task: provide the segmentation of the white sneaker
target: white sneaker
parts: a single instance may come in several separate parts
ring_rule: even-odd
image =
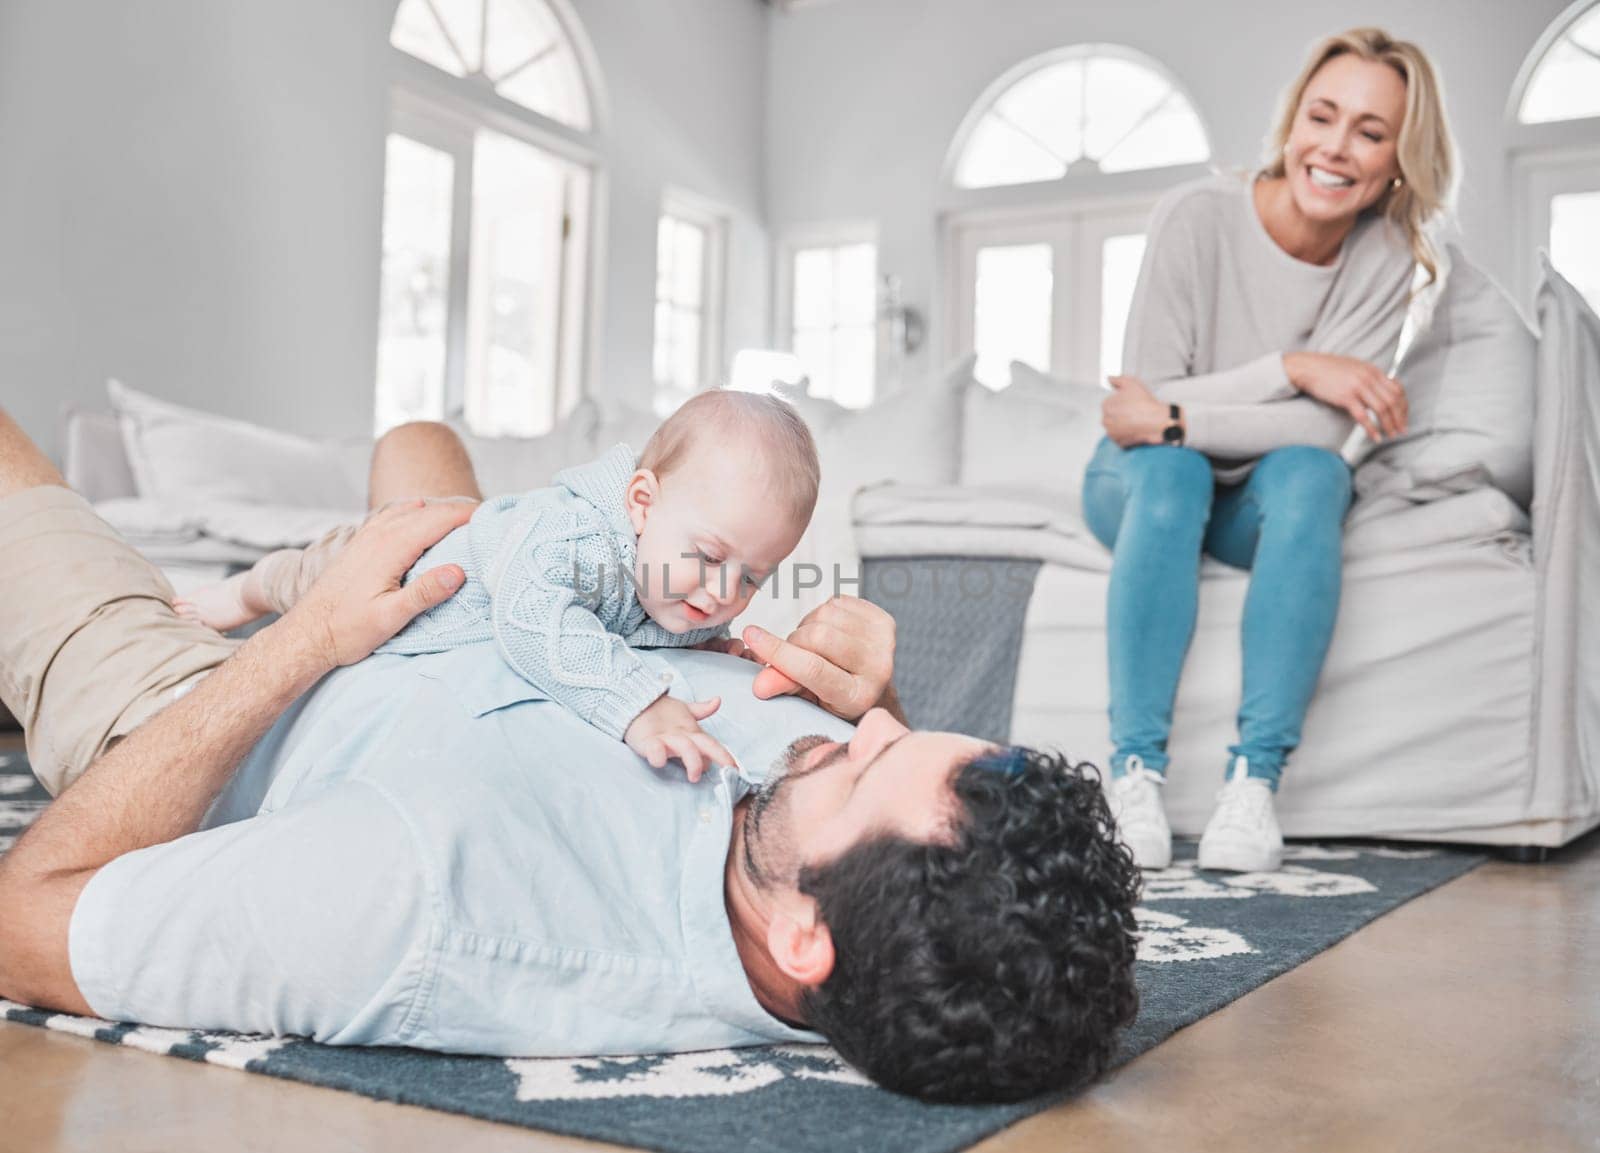
[[[1136,865],[1145,870],[1164,869],[1170,865],[1172,854],[1171,830],[1164,812],[1161,789],[1164,779],[1161,775],[1145,768],[1139,756],[1129,756],[1125,775],[1112,779],[1107,789],[1109,804],[1121,838],[1130,850]]]
[[[1217,795],[1217,807],[1203,833],[1198,852],[1198,864],[1201,869],[1243,872],[1265,872],[1280,869],[1283,857],[1283,838],[1274,812],[1272,788],[1263,780],[1248,777],[1248,760],[1241,756],[1235,758],[1226,783]]]

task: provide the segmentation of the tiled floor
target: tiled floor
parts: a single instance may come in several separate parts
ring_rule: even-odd
[[[1599,833],[1571,846],[1540,867],[1493,862],[1375,922],[1324,954],[1175,1036],[1077,1100],[1008,1130],[977,1147],[989,1153],[1074,1149],[1183,1151],[1449,1149],[1454,1153],[1600,1149],[1600,837]],[[0,1149],[45,1153],[201,1149],[294,1151],[577,1150],[604,1147],[135,1052],[15,1025],[0,1025]]]

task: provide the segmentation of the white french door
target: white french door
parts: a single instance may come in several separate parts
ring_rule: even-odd
[[[1096,204],[966,213],[947,218],[945,231],[948,355],[952,358],[976,351],[978,378],[991,388],[1004,388],[1010,382],[1010,362],[1016,360],[1061,377],[1091,383],[1119,370],[1123,330],[1144,247],[1144,233],[1153,198]]]

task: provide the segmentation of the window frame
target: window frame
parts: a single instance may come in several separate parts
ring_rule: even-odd
[[[383,140],[396,133],[450,154],[454,162],[446,336],[443,419],[464,422],[472,234],[471,193],[474,137],[481,128],[542,151],[586,171],[588,189],[580,204],[569,205],[564,223],[563,262],[569,260],[576,235],[582,251],[582,262],[567,271],[578,281],[564,280],[551,423],[559,423],[591,390],[600,368],[607,235],[605,209],[610,197],[601,144],[610,113],[594,53],[581,25],[564,0],[542,0],[557,19],[578,62],[588,98],[591,128],[584,132],[515,103],[469,77],[457,77],[387,42],[389,102]],[[374,325],[376,337],[382,321],[381,304]],[[580,315],[571,320],[573,306],[581,306]],[[376,364],[372,384],[376,408]],[[387,193],[387,172],[379,196]]]
[[[1049,242],[1052,248],[1051,357],[1041,371],[1070,381],[1097,382],[1100,374],[1102,244],[1112,236],[1148,233],[1149,218],[1160,196],[1149,193],[1076,199],[1062,203],[1021,207],[981,208],[946,214],[942,222],[944,324],[947,361],[975,350],[976,259],[979,248]]]
[[[774,267],[773,310],[773,327],[777,350],[795,355],[794,292],[795,258],[800,251],[830,249],[867,244],[872,246],[874,255],[873,293],[876,301],[884,266],[877,221],[864,219],[814,222],[794,226],[785,230],[777,243],[778,257]],[[882,399],[878,388],[885,378],[885,351],[875,316],[873,371],[870,405]]]
[[[1172,172],[1203,173],[1215,162],[1215,152],[1206,119],[1190,88],[1161,60],[1121,43],[1095,41],[1074,43],[1021,60],[990,83],[969,106],[952,139],[943,164],[941,183],[946,189],[962,195],[989,194],[1022,189],[1025,196],[1036,201],[1041,195],[1071,193],[1076,189],[1098,186],[1102,181],[1133,181],[1153,175],[1164,184],[1170,184]],[[1048,68],[1074,60],[1088,60],[1097,57],[1112,57],[1143,67],[1167,82],[1187,103],[1197,119],[1206,144],[1207,158],[1196,162],[1140,168],[1116,172],[1101,172],[1097,160],[1089,171],[1073,163],[1062,176],[1053,179],[971,187],[958,184],[956,178],[962,157],[979,125],[1005,94],[1029,77]]]
[[[1524,124],[1518,116],[1523,97],[1550,49],[1561,40],[1575,23],[1596,6],[1595,0],[1577,0],[1550,24],[1529,51],[1508,94],[1505,117],[1510,139],[1514,250],[1517,256],[1513,282],[1519,298],[1531,309],[1540,279],[1537,251],[1548,248],[1551,218],[1550,201],[1559,194],[1600,190],[1600,116]]]
[[[672,217],[701,229],[705,235],[701,279],[701,334],[699,355],[700,377],[695,386],[696,391],[725,380],[729,370],[725,333],[728,238],[732,212],[716,201],[686,190],[670,187],[663,192],[657,220],[657,230],[663,218]],[[655,267],[652,294],[652,366],[659,333],[655,331],[654,316],[662,300],[654,291],[659,278],[659,267]],[[652,388],[658,402],[671,386],[652,379]]]

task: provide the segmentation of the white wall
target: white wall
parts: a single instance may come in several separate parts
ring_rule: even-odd
[[[907,301],[928,309],[936,330],[907,370],[912,377],[944,355],[936,263],[939,212],[965,201],[940,183],[947,150],[963,117],[991,82],[1017,63],[1049,49],[1080,42],[1113,42],[1131,46],[1164,62],[1186,86],[1211,134],[1215,162],[1229,167],[1255,164],[1279,93],[1292,78],[1313,40],[1367,22],[1421,43],[1441,71],[1465,170],[1459,215],[1467,251],[1509,287],[1514,283],[1509,172],[1503,110],[1521,59],[1569,0],[1386,0],[1382,3],[1316,0],[1270,5],[1254,0],[918,0],[842,0],[776,17],[772,23],[768,112],[769,225],[775,237],[798,225],[830,219],[876,218],[880,225],[880,269],[901,276]]]
[[[371,430],[390,20],[397,0],[139,0],[5,0],[0,5],[0,401],[54,453],[59,410],[65,402],[101,407],[109,374],[169,399],[305,432],[352,434]],[[722,202],[730,212],[728,347],[765,343],[770,278],[763,208],[764,79],[767,13],[755,0],[573,0],[600,60],[612,116],[602,148],[607,160],[605,298],[594,391],[649,400],[656,220],[663,185],[675,185]]]
[[[770,286],[769,237],[765,227],[765,82],[768,11],[755,0],[571,0],[600,58],[612,119],[607,143],[610,192],[608,256],[605,269],[605,320],[594,392],[601,396],[628,397],[647,406],[651,397],[656,230],[663,188],[670,186],[710,199],[729,212],[724,369],[735,349],[767,343]]]
[[[103,380],[110,374],[163,396],[289,427],[354,432],[370,422],[384,124],[387,113],[382,39],[374,37],[386,0],[326,4],[313,0],[221,4],[195,0],[5,0],[0,17],[0,397],[28,431],[52,447],[59,405],[68,402],[104,407]]]

